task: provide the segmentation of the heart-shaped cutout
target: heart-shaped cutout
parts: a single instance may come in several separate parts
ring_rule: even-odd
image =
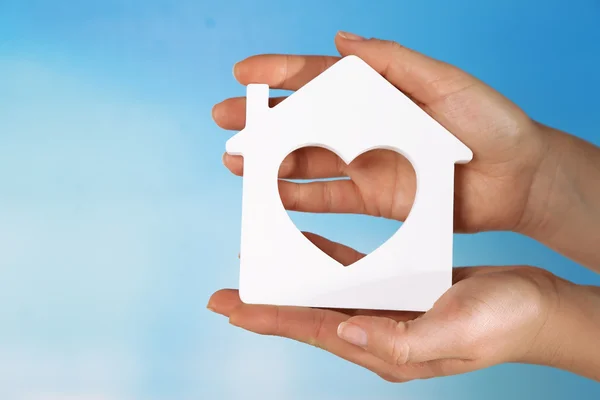
[[[279,166],[279,192],[282,203],[293,223],[318,249],[344,266],[350,266],[382,245],[399,230],[409,214],[414,202],[417,181],[414,168],[408,159],[395,151],[384,149],[371,150],[360,155],[347,165],[336,153],[321,147],[302,147],[289,154]]]

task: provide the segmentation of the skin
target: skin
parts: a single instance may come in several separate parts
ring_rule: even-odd
[[[222,290],[212,295],[207,308],[229,317],[230,323],[256,333],[286,337],[314,345],[375,372],[386,380],[397,382],[463,373],[501,363],[514,362],[550,365],[600,381],[600,352],[593,343],[600,332],[600,316],[591,311],[600,309],[599,288],[571,284],[540,268],[525,266],[456,268],[453,285],[427,313],[379,312],[364,310],[329,310],[242,304],[236,290]],[[455,231],[466,233],[496,230],[514,231],[531,237],[586,266],[600,272],[600,228],[600,185],[590,184],[600,181],[600,149],[571,135],[535,122],[513,103],[476,78],[451,65],[438,61],[389,41],[361,38],[341,31],[334,40],[341,56],[358,55],[474,151],[472,162],[456,166],[455,199]],[[393,152],[376,150],[365,154],[346,166],[331,152],[317,148],[298,149],[283,162],[279,172],[281,198],[287,210],[309,212],[360,213],[403,221],[409,213],[415,190],[414,170],[405,158]],[[340,58],[327,56],[299,56],[266,54],[251,57],[235,65],[234,74],[239,83],[266,83],[274,89],[297,90]],[[213,107],[213,119],[223,129],[241,130],[245,123],[245,98],[231,98]],[[307,232],[307,237],[328,254],[347,265],[364,256],[354,250]],[[224,154],[223,163],[234,174],[243,176],[243,158]],[[289,182],[283,179],[310,179],[348,177],[352,179],[302,183]],[[270,102],[274,107],[281,99],[274,98]]]

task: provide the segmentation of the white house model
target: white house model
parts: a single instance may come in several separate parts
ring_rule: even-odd
[[[452,284],[454,164],[470,162],[473,155],[471,150],[356,55],[343,58],[275,107],[268,106],[269,86],[261,84],[247,85],[246,127],[226,143],[226,152],[244,157],[244,163],[239,286],[241,299],[244,303],[318,307],[426,311]],[[299,231],[284,209],[278,191],[278,172],[280,164],[290,152],[305,146],[321,146],[334,152],[348,164],[362,153],[377,148],[394,150],[405,156],[412,163],[417,179],[417,190],[412,210],[398,231],[377,249],[350,266],[345,267],[322,252]]]

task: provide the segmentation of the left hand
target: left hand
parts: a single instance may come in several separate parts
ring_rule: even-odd
[[[463,373],[506,362],[521,362],[537,364],[549,364],[556,356],[556,329],[553,318],[558,302],[558,287],[563,281],[544,270],[532,267],[475,267],[454,269],[454,284],[427,313],[354,310],[338,310],[244,304],[240,300],[237,290],[222,290],[214,293],[209,302],[208,308],[229,318],[231,324],[259,334],[283,336],[319,347],[370,370],[389,381],[398,382]],[[350,248],[307,232],[307,237],[320,249],[344,265],[349,265],[365,255]]]
[[[550,156],[550,135],[507,98],[473,76],[456,67],[406,48],[394,42],[376,39],[353,40],[340,32],[334,40],[341,56],[357,55],[472,150],[475,158],[469,163],[455,167],[454,230],[466,233],[494,230],[508,230],[527,233],[561,210],[547,206],[569,202],[564,192],[549,191],[545,182],[554,176],[556,163]],[[279,172],[279,191],[283,205],[288,210],[303,212],[364,214],[403,221],[407,218],[413,203],[417,183],[413,167],[407,159],[394,151],[377,149],[364,153],[347,165],[335,154],[321,147],[303,147],[293,152],[282,162]],[[234,67],[235,78],[242,84],[267,83],[271,88],[295,91],[338,61],[340,57],[270,54],[261,54],[244,59]],[[221,128],[240,131],[245,125],[245,96],[225,100],[213,107],[213,118]],[[236,175],[243,175],[244,157],[225,153],[223,160],[226,167]],[[289,182],[288,179],[319,179],[323,178],[351,178],[303,183]],[[270,105],[277,105],[283,98],[270,98]]]

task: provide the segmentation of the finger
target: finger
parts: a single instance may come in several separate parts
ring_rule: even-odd
[[[326,254],[340,263],[345,266],[352,264],[364,257],[365,255],[348,246],[335,242],[313,233],[307,232],[303,232],[304,236],[308,239],[318,248]]]
[[[465,340],[466,335],[462,328],[459,324],[433,317],[426,314],[422,317],[408,322],[402,321],[398,322],[393,319],[369,316],[356,316],[341,324],[338,329],[339,337],[364,349],[392,365],[400,366],[408,364],[420,363],[443,359],[461,359],[466,347]]]
[[[461,90],[477,82],[475,78],[455,67],[444,62],[434,59],[402,46],[396,42],[376,39],[364,39],[351,34],[340,32],[335,39],[336,47],[342,56],[355,55],[359,57],[381,74],[396,87],[415,100],[420,103],[428,105],[439,99]]]
[[[207,308],[219,314],[229,317],[230,323],[243,329],[262,335],[280,336],[308,344],[325,350],[339,357],[368,369],[386,380],[396,382],[405,382],[418,377],[412,370],[394,367],[370,353],[339,338],[336,333],[337,327],[350,317],[343,312],[339,312],[323,309],[315,309],[299,307],[285,307],[265,305],[247,305],[242,302],[237,290],[223,289],[213,294],[210,299]],[[409,313],[398,313],[394,316],[400,320],[405,320],[410,317]]]
[[[242,304],[231,313],[229,320],[231,324],[252,332],[263,335],[269,335],[283,337],[305,343],[326,350],[339,357],[368,369],[376,373],[390,375],[389,365],[371,354],[338,338],[336,332],[337,326],[349,316],[329,310],[296,307],[287,307],[263,305],[250,305]]]
[[[334,153],[326,149],[319,147],[306,147],[298,149],[291,153],[285,158],[280,166],[279,173],[279,178],[292,179],[311,179],[338,178],[346,176],[346,167],[342,160]],[[243,176],[243,157],[232,155],[225,153],[223,157],[223,164],[233,173],[239,176]]]
[[[225,316],[229,316],[233,310],[241,305],[242,303],[239,297],[238,290],[232,289],[221,289],[213,294],[210,298],[207,305],[208,309],[214,312]]]
[[[298,307],[285,307],[265,305],[246,305],[241,301],[237,290],[224,289],[215,293],[210,299],[208,308],[218,313],[229,317],[230,323],[241,328],[258,334],[284,337],[321,348],[348,361],[362,366],[384,377],[391,376],[389,365],[371,354],[338,338],[336,334],[337,326],[349,317],[344,314],[333,311]],[[398,376],[393,379],[399,382]]]
[[[239,291],[235,289],[221,289],[213,294],[210,298],[207,305],[207,309],[219,314],[229,317],[233,310],[243,304],[239,296]],[[349,317],[355,312],[355,310],[349,309],[344,309],[322,308],[324,310],[329,310],[344,314]]]
[[[234,130],[238,131],[243,129],[245,125],[246,115],[246,97],[236,97],[227,99],[213,106],[212,113],[212,117],[215,122],[221,129]],[[271,97],[269,100],[269,106],[274,107],[283,101],[287,97]]]
[[[323,181],[304,183],[299,183],[284,181],[279,181],[279,190],[281,199],[285,209],[293,211],[320,213],[360,213],[365,214],[365,205],[356,185],[353,181],[346,179],[339,180]]]
[[[270,88],[288,90],[297,90],[339,60],[339,57],[329,56],[294,55],[265,54],[261,55],[252,56],[238,63],[234,67],[234,76],[241,84],[246,85],[252,83],[259,83],[268,84]]]

